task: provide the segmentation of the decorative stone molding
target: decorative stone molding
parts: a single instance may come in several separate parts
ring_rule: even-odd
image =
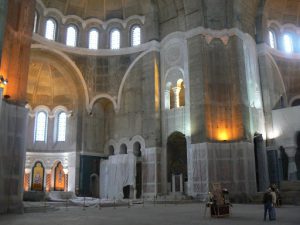
[[[47,113],[49,118],[53,118],[57,115],[56,114],[62,111],[66,113],[68,118],[69,117],[72,115],[73,111],[69,110],[67,110],[67,108],[63,106],[57,106],[51,110],[48,106],[42,105],[40,105],[36,107],[33,109],[32,108],[28,103],[25,107],[29,109],[29,116],[31,117],[35,117],[37,112],[42,111],[46,111]]]
[[[65,24],[69,19],[73,19],[79,21],[81,24],[83,29],[84,28],[89,24],[91,23],[95,23],[101,26],[105,29],[112,23],[117,23],[121,24],[124,29],[125,29],[130,22],[134,20],[138,20],[140,23],[144,24],[145,22],[145,16],[135,15],[129,17],[124,20],[114,18],[107,21],[103,21],[99,19],[95,18],[92,18],[85,20],[76,15],[64,15],[58,10],[54,8],[47,8],[43,3],[41,0],[36,0],[37,4],[43,9],[43,16],[45,17],[52,13],[58,15],[61,19],[62,23]]]
[[[289,31],[295,32],[296,34],[300,35],[300,27],[299,27],[295,25],[290,23],[282,24],[278,21],[276,20],[268,20],[267,23],[268,28],[271,28],[275,26],[277,28],[278,28],[281,33],[283,33]]]
[[[133,153],[133,147],[136,142],[139,142],[141,146],[141,150],[142,154],[144,153],[146,148],[145,145],[145,141],[143,137],[139,135],[137,135],[131,138],[122,138],[117,141],[113,139],[110,139],[105,145],[105,152],[107,155],[109,154],[108,149],[109,151],[109,146],[113,146],[115,151],[115,154],[120,154],[120,146],[123,144],[125,144],[127,148],[127,153]]]
[[[258,46],[257,44],[257,49],[258,55],[263,55],[268,54],[276,56],[282,58],[294,60],[300,60],[300,53],[287,53],[283,51],[280,51],[276,49],[270,47],[269,45],[265,44],[259,44]]]
[[[70,153],[57,153],[49,152],[45,153],[37,152],[27,152],[26,155],[26,163],[25,168],[32,169],[35,163],[36,162],[38,161],[42,162],[43,166],[44,166],[45,170],[51,170],[51,168],[59,162],[61,162],[65,170],[66,169],[67,169],[71,160],[71,157],[74,158],[74,154],[77,154],[72,152]]]
[[[65,44],[54,41],[49,40],[38,34],[34,33],[32,39],[36,42],[44,46],[48,46],[49,48],[68,53],[72,54],[90,56],[114,56],[132,54],[140,52],[146,51],[150,48],[155,47],[153,46],[159,47],[159,43],[156,41],[152,41],[132,47],[129,47],[111,50],[112,49],[99,49],[95,50],[86,48],[78,47],[74,47],[66,46]]]
[[[203,27],[199,27],[194,29],[193,29],[186,32],[185,34],[185,38],[188,39],[198,35],[203,35],[205,38],[208,44],[210,44],[212,40],[216,39],[220,39],[223,43],[225,45],[227,45],[230,37],[235,36],[236,36],[242,40],[249,39],[250,39],[253,41],[254,41],[252,37],[248,34],[241,31],[240,29],[236,28],[226,29],[220,30],[216,30],[208,29]]]

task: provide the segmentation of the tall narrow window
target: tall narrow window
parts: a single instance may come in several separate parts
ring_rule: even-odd
[[[117,29],[113,29],[110,34],[110,49],[120,49],[120,31]]]
[[[293,51],[293,41],[290,35],[286,34],[283,36],[283,40],[284,44],[283,42],[285,52],[288,53],[292,53]]]
[[[93,49],[96,50],[98,49],[99,33],[96,29],[91,29],[89,32],[89,49]]]
[[[36,11],[35,10],[34,24],[33,32],[36,33],[37,31],[38,15]]]
[[[138,26],[134,26],[133,28],[132,26],[131,33],[131,46],[137,46],[141,44],[141,28]]]
[[[276,48],[276,40],[275,33],[273,31],[269,30],[269,44],[271,48]]]
[[[66,43],[67,46],[75,47],[77,42],[77,30],[75,26],[72,25],[67,28]]]
[[[67,117],[65,112],[62,112],[58,114],[57,125],[57,141],[65,141],[66,139],[66,127]]]
[[[52,19],[48,19],[46,22],[46,26],[45,37],[50,40],[55,40],[56,34],[56,22]]]
[[[35,141],[46,141],[47,129],[47,113],[43,111],[39,111],[36,116],[35,133]]]

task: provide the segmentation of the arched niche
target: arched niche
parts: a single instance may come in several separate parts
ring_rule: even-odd
[[[115,150],[113,146],[111,144],[108,148],[108,155],[110,156],[115,154]]]
[[[44,176],[45,170],[43,165],[42,162],[38,161],[34,164],[34,165],[32,169],[32,181],[31,190],[36,191],[43,191],[44,189]]]
[[[65,189],[65,174],[63,169],[64,169],[62,164],[60,163],[62,162],[58,162],[54,170],[54,190],[57,191],[64,191]]]
[[[120,149],[120,154],[127,154],[127,148],[126,144],[122,143],[124,144],[121,144]]]

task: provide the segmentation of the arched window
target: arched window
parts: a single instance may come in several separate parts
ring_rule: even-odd
[[[113,29],[110,34],[110,49],[120,49],[120,31],[117,29]]]
[[[77,29],[74,25],[70,25],[67,29],[66,40],[66,45],[68,46],[75,47],[77,44]]]
[[[92,28],[89,32],[89,49],[94,49],[94,50],[98,49],[99,34],[98,30],[97,30],[93,28],[93,30]]]
[[[46,141],[47,129],[47,113],[43,111],[39,111],[36,116],[35,127],[35,141],[40,141],[44,142]]]
[[[38,14],[35,10],[34,24],[33,32],[36,33],[37,31],[37,27],[38,23],[37,25],[38,21]]]
[[[45,38],[49,39],[50,40],[55,40],[56,36],[56,29],[57,25],[55,20],[51,18],[47,20],[46,23]]]
[[[57,123],[57,141],[62,141],[62,142],[66,140],[66,129],[67,117],[65,112],[61,112],[58,114]]]
[[[137,46],[141,44],[141,28],[138,26],[136,25],[132,27],[131,32],[131,46]]]
[[[271,48],[276,48],[276,37],[274,31],[270,30],[269,31],[269,44]]]
[[[283,43],[284,49],[286,53],[292,53],[293,51],[293,41],[291,35],[287,34],[286,33],[283,37]]]
[[[185,106],[185,88],[183,80],[180,79],[177,85],[178,85],[180,89],[179,94],[179,105],[180,107]]]
[[[176,107],[175,104],[175,96],[176,98],[173,88],[173,86],[171,86],[170,91],[170,109],[172,109]]]

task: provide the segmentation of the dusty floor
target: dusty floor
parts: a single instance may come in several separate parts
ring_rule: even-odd
[[[183,204],[158,204],[154,205],[149,203],[144,205],[135,205],[128,208],[128,206],[120,206],[115,208],[111,207],[104,207],[100,209],[96,207],[89,207],[83,208],[74,206],[66,208],[62,206],[56,209],[45,212],[27,213],[20,215],[4,215],[0,216],[0,224],[3,225],[86,225],[171,225],[189,225],[187,224],[208,225],[257,225],[269,223],[287,225],[300,225],[300,206],[285,206],[276,209],[277,217],[277,221],[263,221],[263,205],[254,205],[234,204],[229,218],[210,218],[208,210],[204,217],[205,208],[204,204],[197,203]]]

